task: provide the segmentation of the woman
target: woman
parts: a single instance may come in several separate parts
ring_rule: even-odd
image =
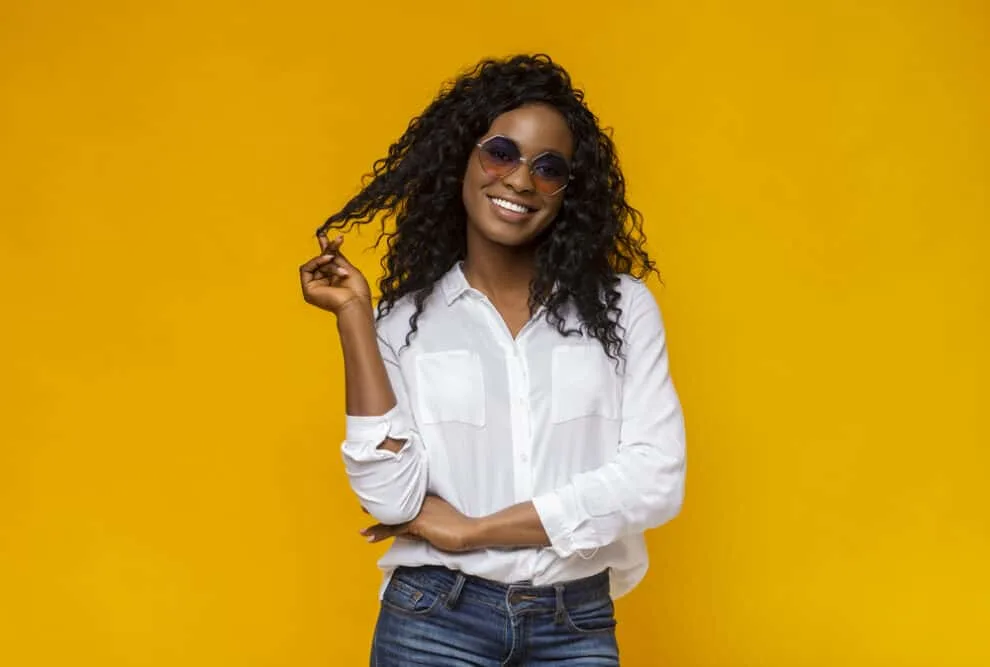
[[[385,573],[371,659],[374,665],[618,665],[613,599],[633,589],[648,569],[643,532],[676,516],[683,498],[685,455],[682,412],[669,376],[663,324],[656,302],[640,279],[655,269],[644,248],[640,214],[626,202],[623,177],[612,144],[562,68],[543,55],[484,61],[443,91],[378,162],[364,188],[317,231],[322,253],[300,268],[305,301],[335,314],[345,363],[347,432],[342,451],[349,480],[363,507],[380,523],[362,532],[370,542],[395,538],[380,564]],[[382,230],[388,245],[376,318],[367,281],[341,253],[342,236],[329,240],[326,233],[382,217],[394,220],[394,231]]]

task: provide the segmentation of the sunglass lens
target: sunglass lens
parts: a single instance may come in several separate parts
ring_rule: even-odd
[[[536,159],[532,166],[532,171],[536,188],[546,194],[556,193],[567,184],[569,179],[569,168],[567,163],[561,156],[553,154],[544,154]]]
[[[486,172],[500,177],[506,175],[519,165],[520,152],[516,144],[507,138],[497,136],[491,138],[483,143],[479,151],[479,155],[483,167]]]

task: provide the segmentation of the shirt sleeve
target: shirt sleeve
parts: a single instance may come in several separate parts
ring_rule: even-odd
[[[567,485],[532,499],[555,552],[562,557],[608,545],[630,534],[639,533],[668,521],[679,513],[683,500],[686,468],[685,430],[682,409],[670,376],[665,333],[660,310],[648,288],[636,281],[624,325],[625,331],[620,441],[616,455],[604,466],[576,475]]]
[[[345,440],[342,445],[342,455],[350,486],[370,515],[384,524],[392,525],[412,520],[418,514],[426,494],[427,480],[427,458],[408,401],[408,394],[395,352],[379,332],[378,345],[398,404],[382,416],[347,416]],[[397,453],[378,446],[388,437],[404,443]]]

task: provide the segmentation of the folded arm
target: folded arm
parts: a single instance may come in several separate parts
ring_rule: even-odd
[[[366,510],[381,523],[396,524],[411,520],[418,514],[426,493],[427,473],[426,458],[421,441],[413,426],[397,356],[387,342],[376,334],[373,311],[363,303],[338,314],[338,328],[344,357],[347,419],[345,441],[342,446],[343,459],[351,487]]]

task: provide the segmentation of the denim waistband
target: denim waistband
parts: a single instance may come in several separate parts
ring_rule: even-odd
[[[454,605],[462,595],[469,595],[495,605],[513,605],[525,602],[537,603],[541,602],[561,606],[571,607],[592,600],[609,596],[609,570],[588,577],[544,586],[533,586],[530,581],[507,584],[463,573],[440,566],[431,566],[399,567],[392,573],[392,577],[411,585],[445,595],[448,599],[448,605]]]

